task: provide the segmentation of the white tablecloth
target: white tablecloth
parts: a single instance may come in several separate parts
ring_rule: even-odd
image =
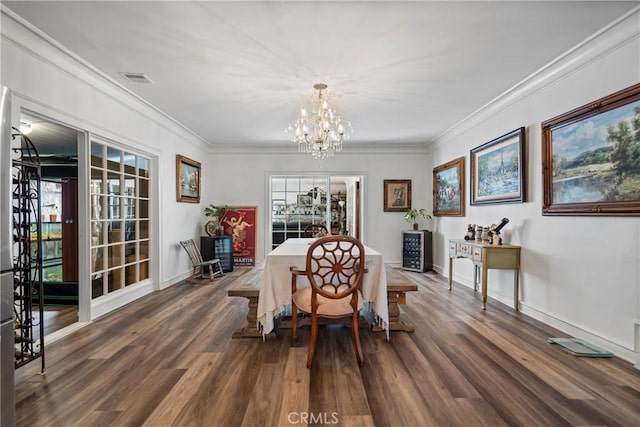
[[[274,318],[285,310],[285,308],[292,300],[290,267],[296,267],[304,271],[306,260],[306,254],[310,243],[315,239],[307,238],[305,239],[289,239],[275,249],[266,256],[264,272],[260,288],[257,312],[258,325],[266,335],[274,329]],[[368,271],[363,278],[362,291],[365,302],[369,302],[370,306],[377,316],[383,327],[388,333],[388,323],[389,319],[387,299],[387,290],[386,273],[382,256],[379,252],[365,246],[365,264]],[[297,283],[301,286],[305,284],[300,276]]]

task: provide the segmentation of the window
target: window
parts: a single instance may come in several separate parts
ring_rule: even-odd
[[[314,173],[307,175],[270,174],[268,180],[270,186],[269,193],[268,209],[270,218],[269,236],[271,249],[275,248],[287,239],[303,237],[305,227],[311,223],[324,225],[331,234],[342,234],[360,238],[363,225],[362,206],[364,174],[350,173],[342,175],[333,175]]]
[[[271,181],[271,204],[272,248],[276,247],[289,238],[297,238],[302,237],[306,226],[313,223],[321,223],[329,229],[330,225],[328,221],[330,217],[327,204],[328,177],[324,176],[308,177],[280,177],[272,176]]]
[[[91,144],[91,182],[90,189],[91,211],[91,262],[92,298],[97,298],[135,284],[149,278],[149,194],[150,160],[137,154],[129,152],[93,140]]]

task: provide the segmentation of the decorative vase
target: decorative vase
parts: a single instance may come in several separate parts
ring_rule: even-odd
[[[59,215],[55,214],[51,214],[49,215],[50,219],[50,222],[56,222],[57,220],[57,216]]]
[[[209,220],[205,225],[205,232],[210,236],[216,236],[217,229],[219,226],[218,222],[213,220]]]
[[[419,226],[418,223],[414,223],[413,226],[413,230],[417,231]]]

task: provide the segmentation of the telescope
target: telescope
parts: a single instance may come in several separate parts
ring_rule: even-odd
[[[505,218],[502,219],[500,224],[493,229],[494,233],[499,233],[502,228],[509,222],[509,219],[505,217]]]

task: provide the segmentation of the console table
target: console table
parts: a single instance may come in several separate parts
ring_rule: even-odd
[[[452,290],[453,264],[453,259],[458,258],[466,258],[471,260],[474,264],[474,291],[477,291],[478,279],[478,274],[481,269],[482,279],[482,308],[486,310],[487,292],[487,284],[488,280],[487,275],[489,269],[501,269],[514,270],[514,307],[517,312],[518,308],[519,284],[520,258],[521,247],[512,245],[501,245],[497,246],[472,240],[459,240],[453,239],[449,241],[449,290]]]

